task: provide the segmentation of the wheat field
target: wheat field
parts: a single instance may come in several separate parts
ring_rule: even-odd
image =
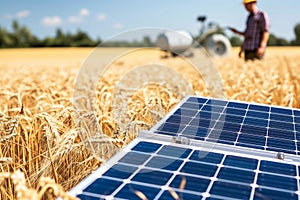
[[[72,101],[76,77],[84,61],[93,50],[88,48],[59,48],[57,49],[6,49],[0,50],[0,147],[0,199],[4,200],[13,199],[54,199],[59,196],[65,199],[73,199],[66,192],[94,170],[101,165],[102,161],[94,157],[83,144],[79,129],[75,123],[74,107]],[[128,117],[132,125],[125,130],[120,130],[119,123],[112,114],[113,94],[117,81],[129,71],[148,62],[159,62],[171,67],[183,77],[191,87],[196,95],[210,96],[210,91],[206,86],[202,76],[195,72],[193,68],[185,61],[179,57],[162,59],[159,51],[144,50],[116,59],[98,82],[94,97],[97,122],[102,131],[111,139],[111,143],[117,147],[115,150],[124,146],[137,136],[139,128],[149,129],[167,112],[181,100],[181,96],[160,85],[150,84],[140,88],[128,99]],[[225,94],[228,99],[269,104],[287,107],[300,108],[300,48],[296,47],[268,48],[264,61],[245,62],[237,57],[238,49],[233,49],[230,57],[212,59],[217,68],[222,79]],[[103,49],[103,59],[112,52],[118,51],[118,49]],[[106,158],[112,155],[114,151],[107,152]]]

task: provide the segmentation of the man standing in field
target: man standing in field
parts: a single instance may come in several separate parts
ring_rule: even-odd
[[[244,57],[246,61],[249,60],[259,59],[260,61],[263,57],[267,46],[267,42],[269,38],[269,29],[270,25],[268,17],[266,13],[262,11],[259,10],[257,6],[257,0],[244,0],[243,2],[246,9],[249,13],[246,24],[246,29],[243,33],[233,28],[229,28],[231,31],[237,34],[244,36],[244,41],[241,47],[241,49],[239,53],[239,57],[242,57],[242,53],[244,52]]]

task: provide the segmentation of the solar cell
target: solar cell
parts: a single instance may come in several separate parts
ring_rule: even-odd
[[[241,199],[300,199],[300,184],[299,180],[300,164],[299,152],[300,146],[300,110],[250,103],[190,96],[186,98],[149,131],[143,133],[101,167],[71,190],[71,194],[81,199],[144,199],[143,195],[148,199]],[[287,159],[281,160],[276,158],[277,152],[284,152]],[[178,136],[188,138],[188,143],[182,143]],[[211,148],[205,150],[205,144],[210,144]]]

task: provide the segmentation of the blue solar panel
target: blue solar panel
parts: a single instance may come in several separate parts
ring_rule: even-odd
[[[121,156],[117,154],[112,160],[113,166],[109,162],[95,172],[79,185],[73,189],[72,194],[82,199],[91,199],[95,198],[102,199],[106,198],[111,199],[142,199],[141,194],[148,199],[175,199],[174,193],[184,199],[224,199],[228,198],[237,199],[273,199],[279,198],[298,199],[299,183],[299,167],[298,163],[290,163],[278,160],[269,156],[264,157],[256,155],[235,154],[235,152],[229,152],[230,148],[224,150],[217,147],[210,152],[206,152],[195,146],[184,146],[179,144],[139,138],[134,141],[121,152]],[[275,198],[274,194],[279,194]]]
[[[300,111],[295,109],[241,102],[234,102],[226,100],[215,100],[204,98],[189,97],[184,100],[179,108],[176,108],[169,118],[166,118],[161,121],[159,126],[154,127],[152,131],[158,134],[186,136],[191,139],[203,141],[208,141],[230,145],[259,149],[268,151],[285,152],[285,153],[299,155],[298,149],[300,138]],[[168,126],[164,127],[165,123]]]
[[[71,194],[81,199],[144,199],[191,199],[263,199],[300,199],[300,165],[299,151],[300,147],[300,110],[294,109],[257,104],[191,96],[186,98],[155,126],[149,131],[143,134],[118,153],[105,164],[71,190]],[[278,152],[284,152],[287,159],[281,160],[276,158]],[[175,139],[179,136],[189,139],[187,144]],[[205,144],[212,144],[210,149],[202,149]]]

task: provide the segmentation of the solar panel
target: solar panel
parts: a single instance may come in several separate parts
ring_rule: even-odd
[[[298,156],[298,145],[300,114],[300,110],[265,105],[189,96],[180,103],[155,126],[150,131],[144,132],[102,166],[72,189],[69,193],[81,199],[210,199],[299,199],[300,190],[299,173],[300,158]],[[277,152],[285,152],[285,160],[277,159]],[[206,148],[205,144],[211,144],[214,148]]]
[[[236,102],[225,100],[220,100],[195,97],[188,97],[183,102],[158,124],[151,131],[158,134],[173,136],[184,136],[191,139],[215,142],[230,145],[239,146],[277,152],[284,152],[290,154],[299,155],[300,145],[300,119],[299,110],[295,109],[255,104],[251,104],[243,102]]]
[[[299,159],[287,162],[275,159],[274,154],[269,152],[260,152],[256,151],[250,155],[240,149],[240,153],[232,152],[232,147],[226,147],[216,146],[211,152],[205,152],[198,147],[197,142],[189,146],[165,141],[145,138],[139,138],[130,143],[129,145],[91,175],[74,188],[71,193],[82,199],[141,199],[140,192],[148,199],[173,199],[177,196],[171,195],[174,192],[183,199],[198,199],[201,197],[208,199],[222,199],[226,198],[239,199],[298,199],[299,183]],[[200,156],[201,154],[205,153],[205,156]],[[184,187],[179,186],[184,183]]]

